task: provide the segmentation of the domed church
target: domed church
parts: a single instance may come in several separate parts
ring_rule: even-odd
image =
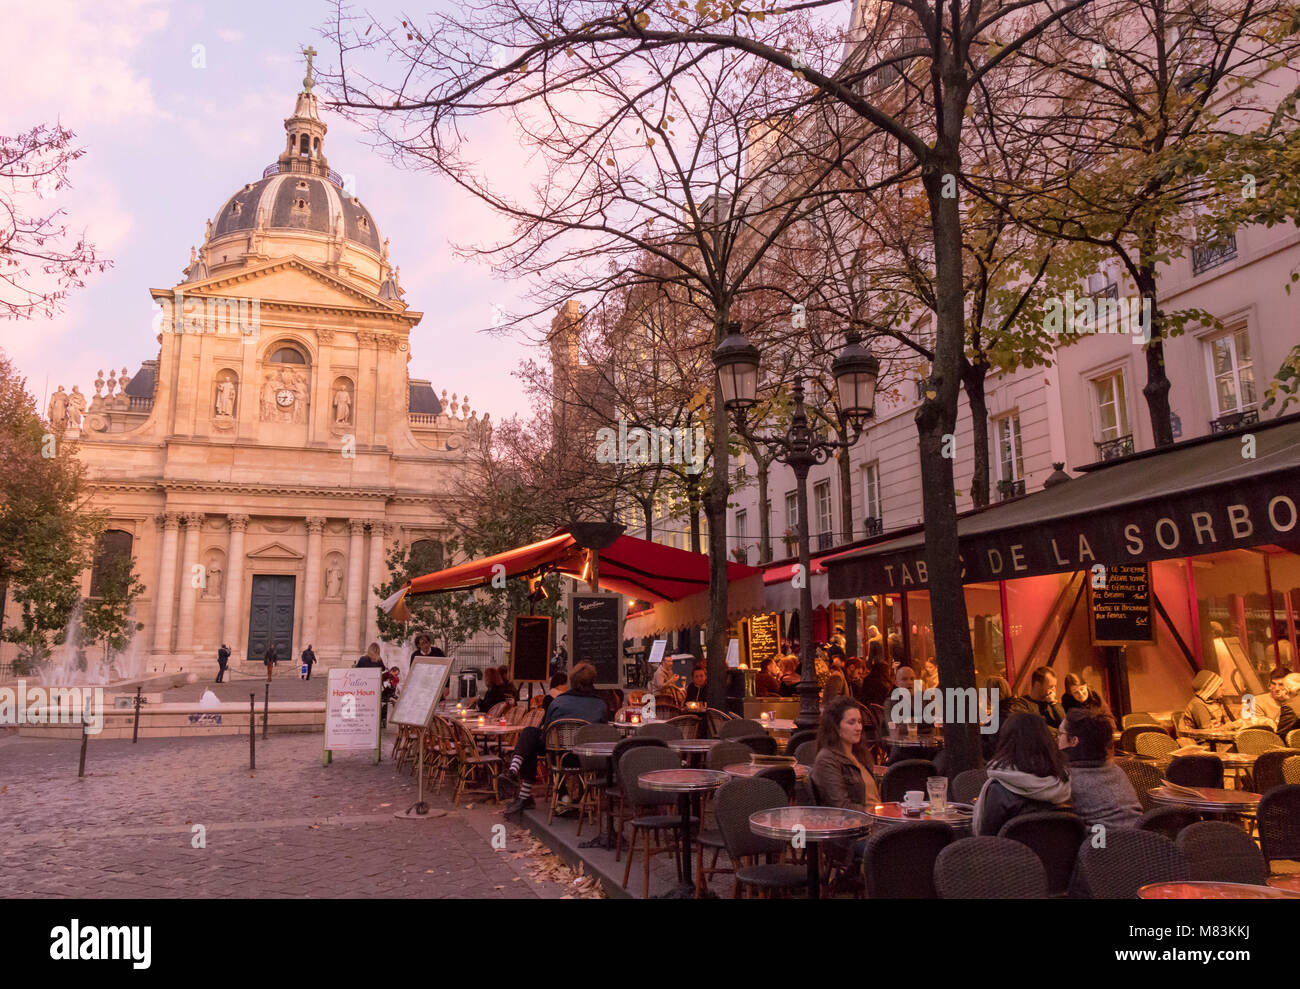
[[[223,202],[177,286],[152,289],[159,352],[133,375],[100,372],[89,397],[78,386],[51,399],[50,421],[79,441],[93,508],[109,513],[109,551],[131,553],[147,590],[135,607],[144,626],[132,648],[145,669],[213,669],[222,642],[232,649],[232,665],[259,663],[268,643],[275,642],[281,659],[294,661],[309,642],[324,665],[351,664],[377,636],[375,587],[388,578],[386,559],[393,545],[439,537],[469,448],[490,434],[489,418],[470,411],[467,399],[436,397],[430,381],[409,378],[412,333],[424,315],[409,308],[376,220],[328,163],[310,63],[277,160]],[[89,594],[94,575],[86,573],[81,591]]]

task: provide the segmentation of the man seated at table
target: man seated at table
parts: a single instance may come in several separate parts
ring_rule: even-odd
[[[1280,709],[1276,722],[1276,732],[1285,740],[1288,733],[1300,726],[1300,674],[1290,673],[1284,668],[1280,668],[1272,674],[1269,685],[1270,698],[1277,703]]]
[[[673,660],[671,656],[664,656],[655,673],[652,682],[653,692],[660,693],[667,689],[680,686],[681,677],[673,672]]]
[[[569,674],[569,690],[553,697],[540,727],[526,727],[522,730],[506,771],[500,778],[508,784],[519,784],[518,796],[506,809],[505,816],[512,816],[535,806],[531,795],[536,776],[537,759],[545,752],[545,731],[556,720],[573,718],[593,723],[606,723],[611,719],[606,701],[595,692],[596,669],[590,663],[581,663]]]
[[[1040,666],[1034,670],[1031,676],[1030,692],[1019,699],[1021,703],[1016,707],[1038,714],[1053,731],[1058,730],[1065,716],[1064,709],[1056,699],[1057,676],[1049,666]]]
[[[694,668],[692,674],[692,683],[686,688],[685,703],[696,702],[702,704],[707,704],[707,698],[706,694],[708,673],[704,662],[699,662]]]
[[[1223,681],[1219,674],[1207,669],[1202,669],[1194,677],[1192,683],[1193,695],[1186,708],[1185,716],[1188,727],[1199,730],[1204,730],[1225,726],[1231,722],[1231,717],[1222,701]]]
[[[775,657],[770,657],[762,662],[760,669],[756,676],[755,683],[756,696],[776,696],[780,694],[780,677],[779,668]]]
[[[1109,827],[1135,828],[1142,814],[1139,798],[1128,776],[1110,758],[1113,745],[1114,722],[1106,712],[1079,705],[1068,713],[1058,732],[1057,743],[1068,759],[1072,810],[1089,825],[1099,824]]]

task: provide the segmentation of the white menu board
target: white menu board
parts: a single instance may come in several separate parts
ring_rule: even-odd
[[[431,661],[426,659],[412,664],[405,684],[401,684],[401,692],[392,717],[393,722],[423,728],[428,727],[451,668],[451,660]]]
[[[372,750],[378,763],[380,748],[380,702],[382,690],[381,670],[377,668],[341,668],[328,670],[328,681],[324,749],[324,763],[329,764],[333,750]]]

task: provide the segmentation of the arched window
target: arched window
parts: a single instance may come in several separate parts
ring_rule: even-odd
[[[443,547],[441,543],[431,539],[421,539],[412,543],[410,553],[411,570],[421,575],[434,572],[443,569],[444,563]]]
[[[300,156],[310,156],[310,140],[309,135],[303,133],[300,138]]]
[[[271,356],[270,361],[274,363],[294,364],[303,365],[307,363],[306,359],[301,352],[294,348],[285,346],[276,349]]]
[[[111,571],[113,562],[123,559],[130,561],[132,556],[133,538],[132,534],[123,530],[110,529],[103,533],[97,543],[89,596],[93,598],[103,596],[104,582]]]

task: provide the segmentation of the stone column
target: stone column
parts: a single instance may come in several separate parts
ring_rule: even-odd
[[[347,660],[354,651],[359,649],[358,641],[362,625],[362,611],[365,599],[362,576],[363,552],[364,520],[349,519],[350,535],[345,613],[345,628],[342,646],[343,658]]]
[[[245,532],[249,519],[249,515],[233,514],[228,516],[230,530],[227,553],[224,611],[222,631],[223,642],[231,648],[231,660],[236,661],[242,656],[245,643],[240,635]]]
[[[318,630],[321,570],[322,534],[326,519],[322,517],[307,517],[305,521],[308,535],[306,565],[305,564],[304,611],[301,638],[303,648],[316,642]]]
[[[158,652],[170,652],[174,609],[178,535],[181,516],[177,513],[166,513],[159,517],[163,530],[158,581],[155,590],[154,627],[154,638],[153,651]]]
[[[179,609],[177,620],[177,655],[192,656],[193,648],[194,618],[196,601],[200,591],[194,578],[195,568],[198,564],[200,530],[205,517],[203,513],[185,513],[186,532],[182,557]]]
[[[371,522],[370,557],[367,577],[366,612],[366,645],[373,641],[379,641],[379,631],[377,609],[381,600],[376,590],[377,586],[383,582],[387,575],[385,561],[385,548],[386,538],[392,527],[383,522]]]

